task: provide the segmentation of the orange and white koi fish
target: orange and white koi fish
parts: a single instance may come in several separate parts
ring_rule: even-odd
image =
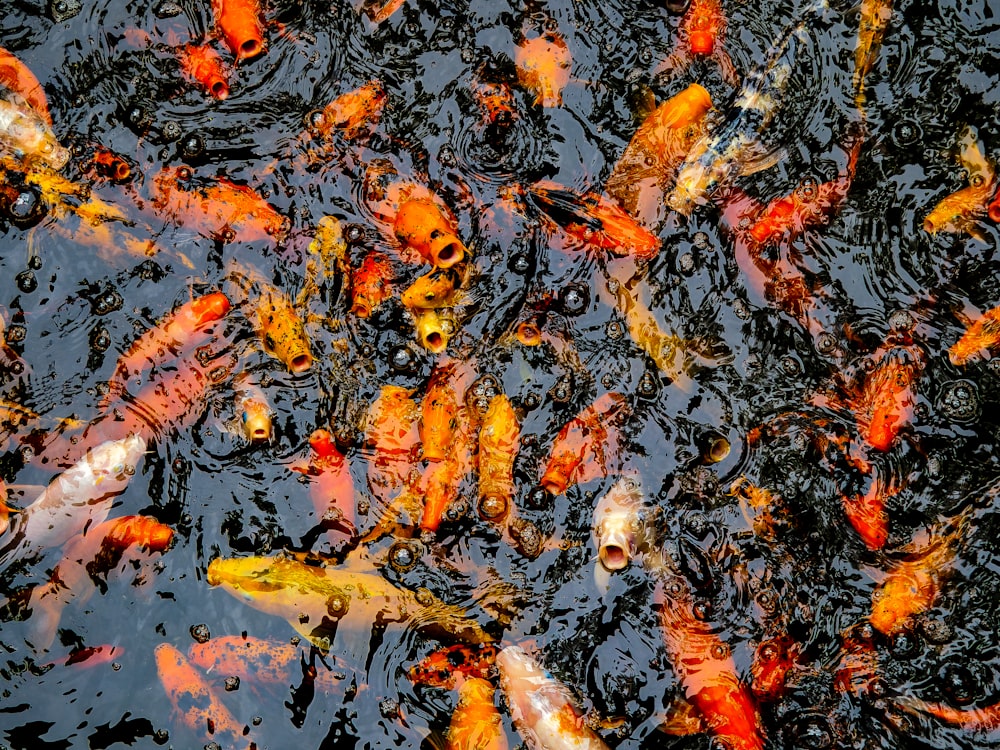
[[[409,669],[407,673],[413,684],[453,689],[461,679],[474,678],[489,678],[494,668],[497,651],[494,645],[487,643],[473,645],[455,644],[438,648]]]
[[[598,551],[598,561],[602,569],[609,572],[621,570],[628,566],[636,553],[641,539],[641,512],[644,501],[644,494],[637,478],[621,476],[599,500],[593,513],[592,532]]]
[[[509,398],[501,392],[491,399],[479,431],[478,472],[479,516],[492,523],[503,523],[507,518],[512,507],[515,490],[513,467],[519,447],[520,426]]]
[[[931,235],[939,232],[966,233],[984,242],[988,239],[977,221],[987,214],[989,204],[1000,183],[994,161],[984,155],[984,149],[973,126],[965,126],[959,137],[959,161],[968,176],[969,185],[943,198],[931,211],[924,220],[923,229]]]
[[[528,193],[537,207],[554,223],[574,238],[586,244],[619,256],[630,256],[640,261],[651,260],[660,250],[660,240],[613,201],[591,192],[579,194],[555,183],[544,181],[533,184],[528,189]]]
[[[29,67],[14,55],[0,46],[0,85],[15,92],[24,98],[51,130],[53,123],[48,107],[47,100],[43,87]]]
[[[360,265],[351,271],[351,312],[361,318],[368,318],[379,306],[393,295],[394,289],[393,280],[395,273],[389,258],[382,253],[372,250],[366,254]]]
[[[653,73],[664,73],[671,77],[678,75],[689,66],[695,57],[706,57],[715,61],[718,65],[724,81],[733,87],[739,84],[738,77],[731,59],[723,47],[727,18],[719,0],[693,0],[679,22],[680,42],[671,54]]]
[[[60,144],[49,125],[24,97],[9,89],[0,99],[0,155],[6,155],[14,158],[19,164],[29,168],[36,164],[58,171],[67,164],[70,156],[69,150]]]
[[[212,638],[204,642],[191,644],[188,651],[188,660],[207,674],[222,677],[237,676],[242,681],[282,686],[300,683],[303,679],[303,670],[307,671],[309,678],[317,689],[327,693],[343,690],[343,675],[321,664],[317,666],[313,659],[306,663],[309,647],[296,646],[290,643],[245,636],[222,636]]]
[[[357,535],[356,501],[353,481],[346,458],[337,448],[329,431],[324,429],[317,429],[310,435],[309,442],[312,453],[307,464],[291,466],[292,470],[300,472],[309,478],[309,490],[316,517],[320,523],[333,527],[328,535],[335,542],[332,533],[334,528],[346,533],[352,538]]]
[[[180,226],[187,226],[205,237],[223,241],[252,242],[264,240],[280,243],[286,235],[291,222],[249,186],[236,184],[220,177],[203,186],[184,184],[191,182],[191,171],[187,166],[174,169],[164,169],[151,180],[151,203],[158,215]]]
[[[458,700],[446,736],[446,750],[508,750],[508,744],[501,716],[494,702],[495,687],[487,679],[472,677],[463,681],[459,688]]]
[[[177,51],[182,71],[205,91],[217,100],[225,100],[230,94],[229,80],[229,74],[224,66],[221,58],[217,52],[207,44],[186,44]]]
[[[659,607],[660,621],[668,655],[684,690],[686,699],[697,709],[707,730],[724,745],[735,750],[763,750],[765,743],[763,728],[752,693],[740,679],[730,649],[718,637],[709,624],[696,618],[693,611],[691,593],[681,581],[673,579],[668,583],[661,579],[656,586],[654,600]]]
[[[243,386],[238,392],[235,399],[238,417],[243,434],[251,444],[268,443],[272,437],[272,409],[265,395],[259,388]]]
[[[265,43],[263,35],[263,21],[259,0],[212,0],[212,8],[217,30],[238,62],[252,59],[265,51]]]
[[[60,546],[89,526],[100,523],[106,519],[116,497],[126,490],[146,449],[146,440],[137,434],[124,439],[105,442],[88,451],[85,456],[56,477],[35,500],[11,521],[5,544],[0,550],[0,560],[22,559],[48,548]]]
[[[606,193],[646,228],[654,228],[664,220],[666,209],[665,196],[672,187],[679,166],[696,141],[705,134],[705,115],[713,107],[709,92],[696,82],[661,104],[643,120],[616,164],[605,186]]]
[[[157,646],[154,652],[158,675],[175,713],[181,722],[202,741],[213,741],[226,748],[255,747],[246,737],[246,726],[239,723],[198,670],[192,666],[180,651],[170,644],[162,643]]]
[[[985,351],[989,352],[1000,344],[1000,306],[989,309],[969,325],[966,331],[956,343],[949,348],[949,358],[952,364],[958,366],[965,365]]]
[[[519,83],[535,95],[535,104],[544,107],[557,107],[562,105],[562,92],[569,80],[572,63],[572,55],[562,36],[553,32],[547,32],[541,36],[530,39],[525,39],[515,48],[515,62]]]
[[[416,252],[427,262],[440,268],[448,268],[462,261],[469,253],[457,234],[457,223],[452,215],[437,202],[426,198],[415,197],[402,202],[399,206],[393,225],[393,230],[396,238],[402,245]]]
[[[860,16],[858,36],[855,52],[855,68],[853,78],[856,105],[861,109],[865,101],[865,78],[875,64],[884,32],[892,15],[892,0],[862,0],[860,7]]]
[[[291,373],[297,374],[309,371],[313,362],[309,340],[302,321],[291,299],[280,289],[266,281],[258,272],[248,269],[234,270],[228,275],[243,291],[252,310],[247,316],[266,352],[281,361]]]
[[[572,484],[589,481],[612,472],[617,458],[619,438],[616,420],[627,411],[627,402],[621,394],[608,392],[586,407],[575,417],[564,425],[553,442],[548,461],[540,482],[541,486],[552,495],[562,494]]]
[[[125,390],[125,383],[129,378],[169,359],[171,354],[190,346],[195,346],[207,336],[210,325],[225,317],[232,305],[229,300],[222,292],[213,292],[196,298],[180,306],[168,315],[157,325],[149,329],[133,342],[129,350],[120,357],[113,375],[108,384],[109,395],[120,396]]]
[[[31,611],[29,640],[36,651],[46,651],[52,645],[64,608],[72,602],[85,603],[97,589],[97,582],[116,568],[126,572],[146,560],[151,553],[167,551],[173,537],[173,530],[152,517],[135,515],[111,519],[85,529],[68,544],[61,560],[53,571],[50,582],[32,589],[29,601]],[[130,552],[130,560],[122,562],[126,552]]]
[[[911,424],[917,397],[917,386],[924,364],[923,352],[917,346],[897,346],[876,351],[874,368],[866,377],[857,398],[851,401],[861,435],[869,445],[881,451],[887,451],[902,428]]]
[[[508,646],[497,655],[496,662],[500,672],[500,683],[508,703],[512,720],[530,750],[607,750],[607,745],[586,723],[577,711],[568,688],[558,681],[518,646]]]
[[[358,88],[340,95],[328,104],[325,108],[309,113],[306,117],[307,132],[317,139],[330,140],[336,132],[350,141],[377,126],[388,99],[387,93],[379,80],[372,80]]]

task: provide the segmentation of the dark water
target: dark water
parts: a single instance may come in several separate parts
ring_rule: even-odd
[[[648,574],[637,566],[615,575],[603,597],[593,581],[592,507],[612,480],[595,480],[534,506],[527,502],[560,426],[609,389],[627,394],[632,415],[625,429],[626,456],[654,504],[659,543],[701,587],[712,625],[746,678],[758,644],[783,634],[799,645],[784,696],[761,705],[763,729],[774,748],[994,747],[997,732],[965,730],[898,709],[899,695],[982,707],[999,701],[997,519],[987,503],[964,529],[935,603],[891,638],[873,635],[871,671],[857,690],[838,690],[834,677],[850,634],[867,619],[876,583],[917,531],[968,506],[996,480],[1000,371],[986,361],[956,369],[946,351],[965,329],[955,310],[985,310],[1000,302],[996,225],[983,225],[984,239],[922,231],[923,218],[938,199],[966,184],[954,151],[963,124],[976,127],[989,155],[1000,154],[1000,10],[995,3],[897,3],[868,85],[868,133],[848,200],[829,225],[793,242],[790,254],[813,278],[822,302],[817,317],[840,355],[822,354],[800,323],[748,288],[715,210],[698,210],[687,224],[670,219],[660,232],[663,248],[645,273],[651,308],[663,327],[717,355],[685,391],[670,383],[623,332],[621,315],[601,300],[602,269],[592,253],[567,254],[550,246],[550,228],[536,215],[492,211],[509,188],[545,178],[579,190],[600,190],[637,125],[634,103],[649,85],[659,101],[697,79],[722,107],[733,95],[712,62],[697,62],[676,81],[653,80],[652,72],[675,46],[677,15],[656,4],[607,2],[430,4],[411,0],[378,28],[344,3],[266,2],[268,51],[234,70],[230,99],[215,103],[182,77],[173,49],[212,28],[209,2],[86,1],[67,21],[43,1],[5,0],[0,43],[28,65],[45,87],[59,140],[77,150],[65,174],[79,180],[80,155],[99,143],[129,159],[134,177],[121,186],[95,182],[94,194],[124,209],[132,236],[161,248],[149,258],[78,242],[78,218],[49,216],[31,231],[0,222],[0,296],[9,342],[28,367],[4,373],[2,394],[49,419],[98,417],[101,390],[134,337],[192,294],[220,288],[230,266],[252,267],[294,296],[303,283],[305,248],[324,214],[360,228],[351,258],[387,245],[361,201],[364,165],[379,157],[431,184],[453,209],[476,264],[461,325],[447,353],[495,376],[524,415],[517,471],[519,513],[554,541],[534,560],[511,548],[475,516],[445,523],[411,572],[383,571],[412,588],[424,586],[488,624],[490,618],[473,604],[492,583],[512,580],[520,589],[503,643],[525,643],[577,695],[591,719],[624,719],[601,734],[612,747],[711,747],[709,734],[669,738],[656,728],[681,688],[663,648]],[[232,311],[218,333],[241,354],[235,375],[213,388],[182,425],[161,430],[114,514],[147,513],[174,527],[177,540],[140,587],[129,574],[110,575],[106,591],[67,609],[53,650],[37,655],[25,643],[27,621],[3,622],[0,670],[0,744],[12,748],[199,747],[209,741],[174,718],[153,666],[153,649],[163,641],[187,650],[191,627],[286,641],[294,634],[285,620],[258,613],[204,581],[212,558],[308,549],[317,538],[307,490],[287,465],[308,453],[307,437],[327,425],[346,442],[356,486],[364,495],[366,467],[357,421],[386,382],[423,390],[438,358],[420,349],[397,301],[361,321],[340,294],[308,328],[317,362],[297,377],[255,347],[245,308]],[[332,654],[344,688],[331,693],[245,683],[221,698],[262,748],[409,747],[440,743],[456,694],[412,685],[404,672],[436,645],[420,634],[392,626],[374,637],[367,665]],[[891,330],[907,329],[924,359],[914,420],[887,451],[868,458],[903,487],[888,502],[891,535],[883,552],[867,551],[844,517],[840,496],[849,467],[818,455],[815,436],[856,431],[848,409],[811,405],[842,369],[864,373]],[[812,23],[781,108],[766,135],[788,158],[739,184],[762,201],[787,193],[805,178],[832,180],[847,159],[838,145],[856,114],[851,84],[858,12],[842,3]],[[195,179],[222,177],[254,187],[291,221],[287,240],[222,243],[145,210],[153,174],[187,163]],[[485,142],[469,87],[483,60],[511,58],[517,40],[549,28],[562,33],[574,60],[561,108],[534,108],[529,92],[514,89],[520,117],[500,149]],[[373,78],[383,81],[390,104],[370,139],[346,140],[309,172],[292,170],[306,114]],[[740,74],[753,68],[797,12],[792,2],[730,2],[727,47]],[[550,346],[529,350],[503,338],[528,304],[570,288],[588,293],[585,308],[549,315],[545,332],[576,355],[558,358]],[[246,377],[262,385],[275,411],[276,439],[253,449],[229,428],[237,385]],[[756,536],[728,487],[741,476],[781,497],[785,515],[772,538]],[[0,467],[8,484],[45,484],[52,471],[25,459],[25,435],[11,434]],[[118,645],[114,664],[43,667],[81,646]],[[30,569],[5,572],[6,596],[45,579],[60,557],[53,550]],[[700,461],[704,436],[727,435],[734,451],[718,465]],[[748,445],[748,432],[783,412],[795,412],[763,441]],[[412,368],[393,368],[389,356],[401,346],[413,353]],[[974,403],[946,398],[963,379]],[[402,285],[425,271],[396,263]],[[392,538],[369,550],[384,559]]]

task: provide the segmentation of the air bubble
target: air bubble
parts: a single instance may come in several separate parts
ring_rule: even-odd
[[[28,270],[26,270],[17,274],[15,281],[18,288],[22,293],[30,293],[36,290],[38,285],[37,280],[34,273]]]
[[[678,257],[678,268],[680,272],[686,275],[692,274],[696,268],[696,264],[694,256],[688,252]]]
[[[948,382],[943,385],[936,403],[936,407],[944,416],[958,423],[968,423],[976,421],[980,415],[980,400],[976,384],[969,380],[961,379]]]
[[[182,139],[180,146],[180,153],[182,157],[187,160],[193,160],[197,159],[203,155],[206,147],[204,138],[199,133],[190,133]]]
[[[199,643],[206,643],[211,637],[209,627],[203,623],[191,626],[190,633],[194,640]]]
[[[530,269],[531,265],[529,257],[523,253],[516,253],[511,258],[509,262],[509,268],[514,272],[522,275],[527,273]]]
[[[636,392],[640,397],[648,399],[654,398],[657,394],[658,390],[656,378],[648,371],[641,376],[637,385]]]
[[[401,345],[390,350],[389,358],[389,362],[392,368],[398,372],[409,372],[413,370],[416,359],[414,352],[407,346]]]
[[[780,365],[785,374],[791,377],[796,377],[802,373],[802,364],[794,357],[790,356],[786,356],[781,359]]]
[[[970,669],[963,664],[949,663],[940,670],[939,675],[941,689],[947,698],[949,702],[957,706],[965,706],[974,702],[980,691],[978,681]]]
[[[417,557],[411,545],[405,542],[396,542],[389,548],[388,555],[388,559],[391,566],[398,572],[404,572],[413,567],[416,562]]]
[[[589,304],[589,290],[584,286],[575,283],[566,286],[562,291],[559,298],[560,305],[562,312],[568,315],[578,315],[585,311]]]

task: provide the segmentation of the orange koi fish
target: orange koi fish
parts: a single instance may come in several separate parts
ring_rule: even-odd
[[[74,600],[82,604],[97,590],[97,581],[106,577],[111,570],[118,568],[125,570],[147,558],[149,553],[166,551],[173,539],[173,530],[150,516],[132,515],[108,520],[86,529],[68,544],[62,558],[53,571],[50,582],[32,589],[29,604],[32,612],[30,623],[31,634],[30,641],[37,651],[47,651],[51,646],[61,619],[63,609]],[[133,548],[144,555],[122,565],[123,557]]]
[[[844,202],[853,179],[862,140],[859,136],[850,147],[848,163],[843,173],[835,180],[818,184],[812,181],[805,182],[789,195],[774,199],[760,212],[747,230],[747,234],[760,245],[768,245],[784,239],[792,241],[811,228],[825,225],[833,214]]]
[[[479,125],[483,130],[488,141],[495,144],[502,143],[506,138],[511,128],[519,118],[519,114],[510,83],[504,80],[488,80],[487,63],[482,66],[471,84],[471,92],[480,114]]]
[[[621,394],[608,392],[586,407],[560,430],[551,448],[548,462],[540,482],[541,486],[552,495],[562,494],[572,484],[589,481],[600,476],[606,476],[610,473],[611,463],[617,459],[619,435],[615,420],[627,410],[627,402]]]
[[[876,61],[884,32],[892,14],[892,0],[862,0],[860,10],[860,19],[857,43],[855,53],[855,69],[853,77],[853,87],[855,91],[855,102],[861,109],[865,101],[865,79]]]
[[[931,235],[939,232],[960,233],[965,232],[986,243],[987,238],[977,221],[986,213],[999,183],[995,163],[984,155],[984,149],[973,126],[966,126],[959,137],[959,161],[967,173],[969,185],[943,198],[926,217],[923,224],[923,229]]]
[[[169,359],[169,355],[189,346],[195,346],[207,336],[210,325],[226,316],[232,306],[229,300],[222,292],[211,292],[181,305],[163,319],[159,324],[143,333],[119,359],[114,373],[108,384],[109,395],[118,396],[125,392],[125,383],[129,378],[142,372],[157,364],[162,364]]]
[[[204,91],[216,99],[221,100],[228,98],[230,91],[228,80],[229,76],[218,53],[206,44],[187,44],[178,50],[178,55],[182,70],[189,78],[202,87]]]
[[[438,648],[408,670],[408,675],[413,684],[454,689],[460,678],[489,678],[494,666],[497,650],[492,644],[485,643],[472,646],[461,643]]]
[[[1000,344],[1000,305],[985,312],[969,326],[962,336],[949,350],[949,358],[952,364],[958,366],[964,365],[986,350],[990,350]]]
[[[413,309],[436,309],[444,307],[453,307],[459,302],[462,295],[461,288],[470,273],[468,263],[448,268],[436,268],[427,274],[418,278],[401,293],[401,302],[405,307]]]
[[[698,710],[708,731],[727,747],[737,750],[763,750],[765,743],[761,721],[751,692],[739,679],[730,649],[718,637],[708,624],[697,619],[692,610],[692,597],[685,585],[675,580],[668,586],[661,580],[657,583],[654,599],[659,608],[661,625],[667,652],[685,692],[686,699]]]
[[[512,719],[519,732],[533,750],[607,750],[607,746],[578,713],[568,688],[558,681],[518,646],[508,646],[497,655],[496,662],[500,672],[500,683],[506,697]]]
[[[508,750],[508,744],[501,716],[494,702],[495,687],[487,680],[476,676],[464,680],[459,688],[459,697],[447,733],[446,750]]]
[[[319,295],[322,301],[328,304],[332,303],[335,292],[335,285],[338,279],[349,285],[347,261],[347,244],[343,234],[341,223],[336,217],[328,215],[321,218],[316,227],[315,234],[307,249],[307,257],[303,285],[295,301],[295,307],[303,309],[315,295]]]
[[[393,15],[405,2],[405,0],[357,0],[354,4],[357,11],[364,13],[375,26],[379,25]]]
[[[841,497],[846,518],[870,550],[881,550],[888,538],[889,519],[886,510],[886,501],[902,489],[902,485],[897,482],[883,478],[880,471],[874,467],[870,467],[867,488],[863,494]]]
[[[342,676],[329,668],[316,666],[313,660],[305,661],[310,649],[288,643],[245,636],[223,636],[212,638],[202,643],[194,643],[188,649],[188,660],[207,674],[222,677],[238,676],[241,681],[286,686],[299,683],[303,678],[303,670],[307,670],[310,678],[317,689],[327,693],[343,690]]]
[[[418,422],[420,411],[409,390],[399,386],[388,385],[382,387],[380,394],[368,411],[365,430],[365,442],[373,448],[369,458],[368,483],[371,493],[387,505],[391,493],[402,486],[416,461],[416,447],[419,442]]]
[[[59,666],[74,667],[80,669],[88,669],[113,663],[114,659],[119,659],[124,652],[124,647],[106,644],[97,646],[77,648],[73,649],[67,656],[58,658],[48,663],[53,666]]]
[[[917,396],[917,383],[923,368],[923,354],[916,346],[900,346],[878,351],[874,369],[867,375],[859,395],[852,403],[861,435],[869,445],[881,451],[887,451],[901,429],[911,423]]]
[[[506,520],[512,506],[515,489],[513,467],[519,447],[520,426],[513,408],[507,396],[501,393],[491,399],[479,432],[478,471],[479,515],[490,522],[501,523]]]
[[[1000,190],[998,190],[997,194],[988,207],[987,212],[990,219],[996,223],[1000,223]]]
[[[453,216],[438,203],[433,200],[417,197],[405,201],[400,204],[393,225],[393,230],[396,238],[404,246],[415,251],[427,262],[440,268],[448,268],[462,261],[468,255],[467,250],[457,234],[457,223]]]
[[[774,702],[780,699],[786,691],[787,674],[794,665],[797,657],[797,645],[788,635],[782,635],[763,642],[757,648],[751,668],[752,680],[751,689],[755,699],[770,702]]]
[[[372,80],[356,89],[345,93],[336,98],[321,110],[314,111],[306,116],[307,132],[314,137],[326,140],[331,139],[336,131],[341,133],[345,139],[351,140],[372,129],[377,125],[388,99],[386,91],[380,81]]]
[[[264,52],[263,23],[259,0],[213,0],[212,9],[217,29],[222,36],[226,44],[238,62],[251,59]]]
[[[27,99],[11,89],[0,99],[0,156],[9,155],[18,160],[14,166],[21,167],[39,165],[55,170],[61,169],[69,161],[70,151],[59,143],[47,122],[36,112]]]
[[[460,418],[452,434],[452,438],[447,455],[440,461],[429,463],[418,485],[418,494],[423,497],[423,509],[419,526],[423,531],[436,532],[448,509],[458,497],[460,484],[472,467],[472,441],[464,418]]]
[[[205,237],[224,241],[251,242],[265,240],[280,243],[287,234],[290,221],[247,185],[238,185],[223,178],[217,178],[214,183],[203,187],[182,185],[190,181],[191,171],[186,166],[173,169],[164,169],[152,180],[151,191],[152,205],[158,214],[180,226],[187,226]]]
[[[394,289],[392,281],[395,274],[390,259],[378,251],[370,251],[365,256],[360,266],[353,269],[350,282],[352,303],[351,312],[361,318],[367,319],[382,303],[393,295]]]
[[[434,354],[441,354],[446,350],[449,342],[456,330],[455,316],[450,308],[432,309],[413,308],[409,309],[414,319],[414,327],[417,340],[425,349]]]
[[[192,666],[181,652],[170,644],[162,643],[157,646],[154,652],[158,675],[176,715],[201,741],[213,741],[226,748],[247,747],[255,746],[246,739],[246,726],[239,723],[218,697],[215,692],[199,671]]]
[[[4,48],[0,47],[0,84],[22,96],[51,130],[53,123],[48,107],[46,96],[41,84],[28,66],[15,56]]]
[[[713,105],[708,91],[695,82],[660,105],[642,121],[622,155],[616,163],[605,187],[606,193],[646,228],[658,226],[666,216],[665,197],[672,188],[677,169],[694,144],[705,133],[705,116]]]
[[[723,48],[727,18],[719,0],[692,0],[678,25],[680,42],[670,56],[656,68],[653,74],[665,74],[670,77],[674,77],[688,68],[695,57],[707,57],[715,61],[718,65],[724,81],[731,86],[738,86],[739,80],[735,68],[729,55]]]
[[[266,352],[279,360],[294,374],[306,372],[311,368],[313,361],[309,340],[302,321],[290,297],[277,287],[269,283],[256,271],[246,270],[233,270],[229,275],[248,297],[254,309],[248,318],[255,330]],[[250,295],[256,295],[256,299],[250,300]]]
[[[544,181],[529,186],[529,194],[539,209],[553,222],[577,240],[619,256],[630,256],[640,261],[650,260],[659,252],[660,240],[613,201],[591,192],[579,195],[555,183]]]
[[[458,420],[458,401],[453,382],[456,368],[455,363],[436,367],[430,378],[425,395],[422,401],[422,413],[419,430],[423,446],[423,458],[431,463],[444,460],[453,449],[452,444]]]
[[[1000,702],[981,707],[968,707],[960,708],[937,702],[927,702],[908,696],[900,696],[894,700],[899,705],[911,711],[930,715],[948,724],[959,727],[972,732],[992,732],[1000,727]]]
[[[329,431],[324,429],[317,429],[310,435],[309,442],[312,454],[306,465],[294,465],[289,468],[310,477],[310,496],[318,520],[324,524],[328,523],[352,537],[356,536],[356,505],[353,481],[346,458],[337,448]],[[332,540],[332,528],[328,534]]]
[[[515,62],[519,83],[535,95],[535,104],[544,107],[557,107],[562,105],[562,91],[569,81],[572,58],[569,48],[561,35],[553,32],[547,32],[541,36],[530,39],[525,39],[515,48]]]

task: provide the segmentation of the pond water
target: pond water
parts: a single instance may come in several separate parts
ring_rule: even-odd
[[[970,230],[926,232],[923,219],[941,199],[969,184],[958,158],[964,132],[990,157],[1000,153],[1000,10],[995,3],[895,1],[858,110],[853,82],[860,9],[838,1],[807,19],[761,142],[777,163],[729,182],[760,203],[833,180],[848,170],[851,138],[862,137],[847,197],[828,220],[751,258],[730,210],[735,192],[654,224],[659,249],[649,261],[623,260],[565,233],[536,182],[599,195],[649,107],[698,82],[724,117],[738,93],[715,58],[664,71],[663,63],[680,44],[681,5],[595,1],[429,3],[409,0],[380,23],[343,2],[264,0],[266,52],[238,63],[214,30],[210,0],[5,0],[0,42],[42,82],[57,139],[72,151],[62,175],[91,189],[70,206],[99,200],[111,208],[93,222],[70,207],[15,221],[8,204],[0,218],[0,304],[7,340],[0,385],[6,405],[0,473],[21,508],[99,436],[119,437],[117,424],[139,425],[149,447],[110,515],[147,514],[174,530],[171,548],[114,566],[64,607],[50,648],[40,648],[29,593],[49,581],[65,550],[58,545],[4,560],[0,679],[0,746],[11,748],[199,747],[222,740],[178,717],[157,674],[156,648],[168,643],[186,654],[197,638],[235,636],[299,644],[303,667],[277,683],[205,671],[204,677],[257,748],[443,747],[456,691],[412,682],[407,674],[440,643],[413,623],[353,623],[328,653],[310,646],[289,624],[208,583],[211,560],[288,552],[315,566],[363,564],[379,578],[459,607],[502,645],[519,644],[569,688],[580,713],[611,748],[722,747],[733,740],[704,726],[669,735],[660,728],[693,691],[683,648],[664,640],[673,595],[688,591],[695,629],[718,646],[753,699],[766,747],[977,748],[1000,746],[1000,720],[967,717],[1000,702],[996,484],[1000,370],[985,356],[955,366],[947,353],[973,319],[1000,302],[997,224],[982,216]],[[479,517],[476,471],[462,474],[457,499],[436,531],[420,533],[414,518],[355,548],[318,524],[307,478],[290,467],[309,458],[312,431],[328,428],[348,460],[360,533],[373,531],[385,499],[370,481],[374,452],[364,437],[365,415],[386,384],[408,388],[419,405],[435,373],[448,363],[509,397],[520,423],[513,501],[522,539]],[[444,353],[422,348],[399,293],[429,268],[402,253],[375,200],[393,175],[429,187],[453,213],[470,259]],[[179,382],[185,369],[199,369],[189,353],[163,350],[109,416],[108,384],[132,342],[182,303],[223,290],[234,304],[206,338],[201,380]],[[609,392],[625,397],[602,468],[555,496],[536,490],[561,427]],[[347,241],[345,268],[356,269],[376,251],[387,257],[395,290],[368,318],[354,312],[344,264],[309,295],[310,245],[324,216],[338,218]],[[599,582],[593,509],[621,473],[642,485],[645,543],[631,565]],[[729,25],[721,42],[741,82],[763,63],[772,44],[804,16],[795,2],[723,2]],[[299,303],[314,361],[297,373],[262,349],[253,326],[267,285]],[[279,214],[278,230],[203,225],[182,207],[185,197],[227,182],[250,187]],[[563,39],[572,61],[560,101],[542,107],[514,73],[517,45],[543,35]],[[883,446],[865,442],[860,394],[879,375],[908,387],[911,415]],[[370,81],[380,81],[387,101],[355,130],[309,137],[315,111]],[[924,576],[910,600],[927,599],[884,631],[872,627],[873,599],[889,572],[909,563]],[[178,50],[207,41],[228,71],[229,97],[216,100],[183,72]],[[659,368],[633,333],[638,303],[681,350],[679,369]],[[239,429],[241,395],[252,385],[274,413],[271,440],[251,445]],[[888,538],[867,545],[844,511],[866,493],[885,505]],[[511,122],[487,124],[477,96],[484,83],[510,87]],[[760,654],[769,643],[792,653],[784,679],[766,691]],[[804,280],[805,303],[791,303],[765,266]],[[128,174],[112,180],[93,165],[101,146],[125,160]],[[512,748],[522,741],[499,694],[503,730]],[[541,344],[523,344],[518,325],[538,322]],[[931,715],[927,703],[954,709],[951,719]]]

